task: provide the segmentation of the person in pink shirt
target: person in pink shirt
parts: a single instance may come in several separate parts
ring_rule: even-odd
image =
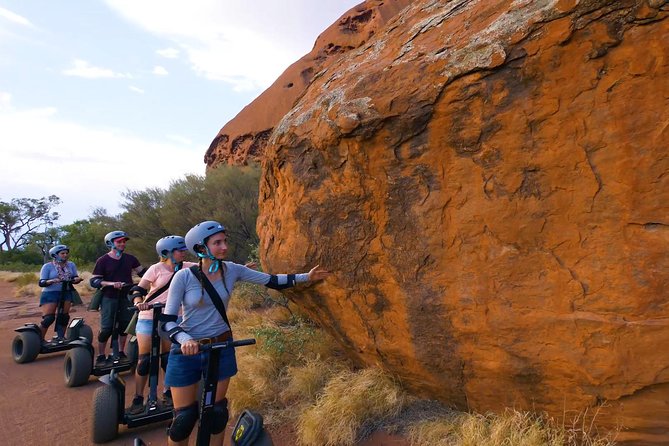
[[[136,327],[136,334],[138,345],[138,361],[136,369],[135,394],[129,411],[133,414],[138,414],[145,410],[143,393],[147,382],[149,371],[149,360],[151,344],[152,322],[152,311],[149,306],[155,303],[165,303],[168,295],[168,287],[172,277],[176,271],[197,264],[190,262],[184,262],[187,251],[184,238],[180,236],[172,235],[159,239],[156,244],[156,251],[160,258],[159,262],[150,266],[138,284],[132,288],[130,293],[134,304],[140,311]],[[166,371],[170,345],[170,340],[163,340],[161,347],[161,368]],[[172,404],[170,388],[165,388],[163,395],[163,404]],[[156,291],[161,294],[155,296]]]

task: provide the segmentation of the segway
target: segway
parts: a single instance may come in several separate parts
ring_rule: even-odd
[[[196,439],[196,446],[209,446],[210,444],[212,418],[218,381],[218,369],[221,351],[226,348],[234,348],[243,346],[256,344],[256,339],[245,339],[237,341],[227,341],[203,345],[200,345],[200,352],[209,351],[206,370],[204,375],[200,403],[197,438]],[[246,427],[253,427],[262,429],[262,418],[260,418],[260,425],[257,423],[246,423],[244,427],[236,426],[236,430],[240,429],[242,432],[237,434],[238,439],[236,442],[234,432],[233,435],[233,445],[255,445],[272,446],[271,439],[267,433],[263,436],[265,443],[255,443],[256,439],[261,440],[256,434],[253,442],[241,443],[239,442],[251,436],[242,434]],[[180,353],[180,349],[175,352]]]
[[[200,352],[210,351],[203,380],[203,386],[200,398],[200,403],[198,425],[198,431],[195,446],[209,446],[210,442],[213,411],[218,380],[218,368],[221,350],[227,348],[232,348],[256,344],[256,339],[245,339],[237,341],[228,341],[203,345],[200,345]],[[261,416],[246,409],[239,418],[232,435],[232,446],[273,446],[270,435],[263,429]],[[134,438],[134,446],[147,446],[140,438]],[[174,352],[180,354],[180,348]]]
[[[99,378],[106,385],[96,389],[93,398],[92,439],[94,443],[104,443],[115,439],[118,435],[118,427],[122,424],[132,428],[172,419],[172,404],[166,405],[158,402],[157,393],[159,370],[161,339],[158,330],[158,326],[161,310],[165,305],[160,302],[149,306],[153,310],[151,344],[149,360],[149,395],[144,412],[137,414],[130,414],[125,408],[125,382],[114,369],[109,375]],[[133,311],[137,311],[137,307],[132,307]]]
[[[114,328],[111,339],[112,353],[113,361],[98,365],[94,364],[94,357],[95,351],[91,340],[86,340],[82,339],[72,342],[73,346],[65,355],[64,369],[65,385],[68,387],[76,387],[84,385],[88,382],[91,375],[98,377],[110,374],[113,369],[118,373],[128,371],[133,371],[137,361],[138,353],[137,341],[135,336],[130,336],[126,346],[126,352],[127,358],[123,359],[119,358],[118,335],[126,327],[119,327],[115,312],[113,324]]]
[[[86,341],[90,342],[94,336],[91,327],[85,324],[83,318],[78,317],[72,319],[67,326],[64,338],[59,338],[57,331],[52,339],[43,343],[42,340],[41,328],[38,324],[30,323],[26,324],[14,330],[19,333],[15,337],[12,343],[12,356],[16,363],[28,363],[34,361],[39,354],[49,354],[69,350],[73,348],[80,342]],[[72,281],[62,281],[61,292],[56,311],[56,321],[54,325],[54,331],[62,316],[64,305],[64,296],[66,292],[72,289]]]

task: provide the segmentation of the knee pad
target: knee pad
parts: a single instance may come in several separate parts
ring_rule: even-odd
[[[166,353],[161,353],[160,358],[161,363],[161,367],[166,373],[168,361],[169,356],[169,352],[164,352]]]
[[[226,397],[222,400],[217,402],[213,405],[212,428],[212,434],[218,434],[224,431],[227,424],[229,415],[228,410],[228,403]]]
[[[140,354],[138,357],[138,361],[136,369],[139,376],[147,376],[149,373],[150,365],[149,354]]]
[[[183,408],[175,409],[173,419],[168,431],[169,438],[176,443],[187,439],[190,435],[197,421],[199,415],[198,410],[198,403],[193,404]]]
[[[41,327],[45,329],[47,329],[52,325],[56,318],[55,314],[49,314],[42,316]]]
[[[59,326],[63,327],[67,327],[68,324],[70,319],[70,315],[67,313],[62,313],[56,317],[56,325]]]
[[[112,334],[112,330],[107,328],[103,329],[101,329],[98,336],[98,341],[102,343],[104,343],[110,338]]]

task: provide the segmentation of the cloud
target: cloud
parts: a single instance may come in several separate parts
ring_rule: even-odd
[[[132,78],[132,75],[125,73],[118,73],[110,69],[93,66],[88,62],[80,59],[75,59],[71,68],[63,70],[62,74],[69,76],[91,79],[110,78]]]
[[[127,20],[156,35],[170,40],[182,50],[193,71],[206,79],[222,81],[232,84],[235,90],[261,90],[268,87],[288,66],[309,51],[317,35],[331,23],[319,24],[300,16],[300,9],[316,8],[311,0],[292,1],[289,9],[283,3],[272,0],[258,0],[252,4],[244,0],[199,0],[197,8],[190,7],[188,3],[180,0],[105,0],[109,7]],[[345,9],[347,3],[355,4],[358,0],[331,0],[328,5],[321,8],[331,10],[336,3],[338,8]],[[312,35],[307,38],[302,28],[309,28]]]
[[[155,52],[159,55],[165,58],[171,59],[175,59],[179,57],[180,51],[177,49],[169,47],[164,49],[158,50]]]
[[[146,91],[138,87],[134,86],[130,86],[127,88],[132,91],[139,94],[144,94],[145,92]]]
[[[155,66],[153,69],[152,73],[159,76],[166,76],[169,74],[167,70],[164,67],[160,66]]]
[[[149,140],[119,129],[84,126],[61,118],[54,107],[46,107],[37,109],[17,110],[11,104],[11,96],[0,91],[4,106],[0,110],[0,147],[12,147],[3,156],[3,161],[0,165],[0,178],[12,178],[13,190],[6,189],[2,192],[9,197],[36,197],[54,194],[60,197],[68,210],[68,214],[63,213],[62,223],[67,223],[76,218],[86,218],[92,208],[99,206],[106,208],[112,213],[120,212],[118,204],[126,190],[141,190],[150,187],[168,188],[170,182],[191,173],[203,174],[202,147],[192,143],[185,138],[178,140],[171,138],[172,142]],[[58,178],[45,183],[44,178]]]
[[[15,13],[4,8],[0,7],[0,17],[9,21],[16,24],[29,27],[34,29],[34,26],[29,20],[22,16]]]
[[[189,139],[179,135],[169,134],[168,133],[167,138],[171,140],[187,146],[189,146],[193,144],[193,142]]]

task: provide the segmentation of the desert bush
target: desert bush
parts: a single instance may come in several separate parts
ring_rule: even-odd
[[[13,281],[15,285],[21,287],[32,284],[37,283],[39,279],[38,275],[34,273],[23,273],[16,276]]]

